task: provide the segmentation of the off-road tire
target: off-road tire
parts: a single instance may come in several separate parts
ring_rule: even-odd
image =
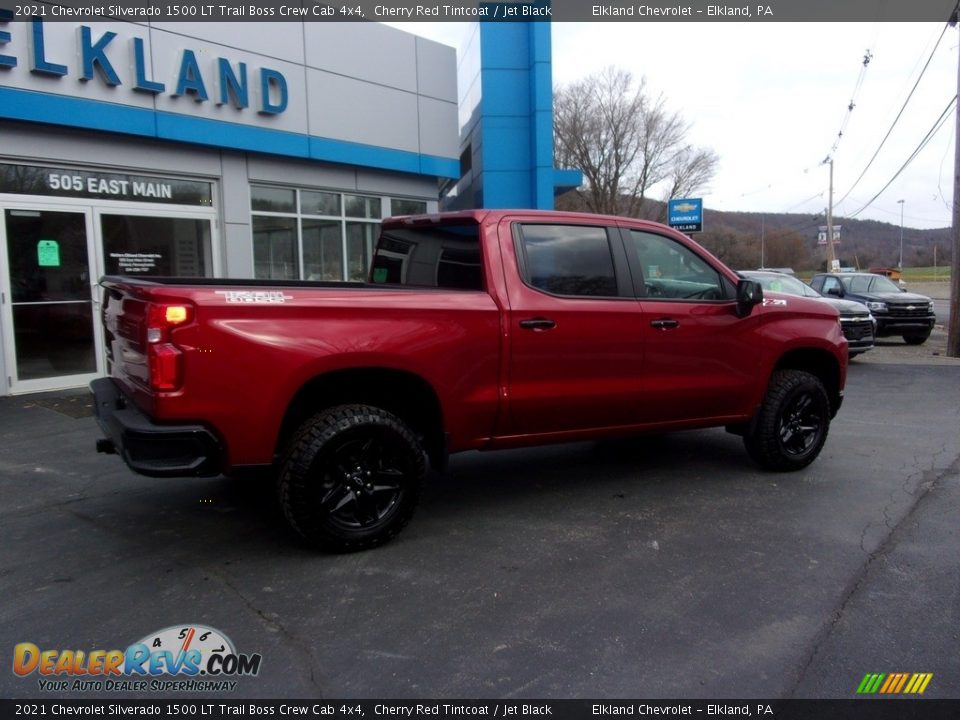
[[[917,335],[903,335],[903,339],[907,345],[916,346],[924,344],[929,337],[929,334],[921,334]]]
[[[764,469],[776,471],[797,471],[809,465],[819,454],[827,438],[831,414],[830,402],[823,384],[816,376],[803,371],[786,369],[775,371],[772,376],[765,397],[757,414],[744,436],[744,444],[751,458]]]
[[[417,435],[399,418],[381,408],[357,404],[332,407],[313,416],[302,425],[291,441],[281,463],[277,483],[279,502],[290,526],[313,547],[336,552],[352,552],[381,545],[399,533],[412,517],[420,498],[426,474],[426,458]]]

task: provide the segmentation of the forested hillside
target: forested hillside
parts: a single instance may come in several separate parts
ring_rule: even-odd
[[[760,267],[762,238],[763,265],[770,267],[792,267],[798,270],[822,269],[825,259],[825,247],[817,245],[818,228],[826,224],[824,216],[724,212],[712,211],[707,208],[704,213],[704,232],[693,236],[733,268]],[[841,237],[835,251],[842,265],[864,269],[877,266],[896,267],[899,261],[900,243],[900,226],[871,220],[853,220],[837,217],[833,223],[841,226]],[[945,265],[949,263],[951,228],[919,230],[906,227],[903,232],[903,267]]]
[[[788,267],[803,271],[822,269],[825,263],[825,247],[817,245],[818,228],[827,224],[824,215],[735,212],[714,211],[707,207],[704,211],[704,231],[692,236],[732,268]],[[842,265],[864,269],[875,267],[896,267],[899,260],[901,230],[899,224],[836,217],[833,224],[841,226],[841,238],[835,252]],[[903,267],[945,266],[950,263],[951,228],[921,230],[905,227],[903,233]],[[646,200],[638,216],[662,222],[666,222],[666,209],[663,203]],[[587,211],[582,199],[574,190],[557,199],[557,209]]]

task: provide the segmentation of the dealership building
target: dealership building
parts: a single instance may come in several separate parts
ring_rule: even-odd
[[[388,216],[469,207],[551,207],[556,187],[579,184],[578,173],[555,171],[552,165],[552,108],[549,23],[476,24],[458,60],[456,49],[377,23],[275,22],[268,24],[196,22],[29,22],[0,19],[0,395],[83,386],[105,370],[97,280],[105,274],[343,281],[364,279],[381,219]]]

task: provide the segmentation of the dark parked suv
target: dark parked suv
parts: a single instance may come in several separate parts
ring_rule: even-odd
[[[851,300],[845,300],[823,295],[796,278],[777,271],[739,271],[741,276],[759,282],[764,290],[820,299],[836,308],[839,314],[841,329],[848,342],[848,351],[851,358],[873,348],[876,328],[876,322],[865,304]]]
[[[867,273],[826,273],[815,275],[811,282],[812,287],[825,295],[863,302],[871,311],[877,322],[877,337],[900,335],[907,344],[920,345],[927,340],[936,321],[933,302],[929,297],[904,291],[896,284],[884,276]]]

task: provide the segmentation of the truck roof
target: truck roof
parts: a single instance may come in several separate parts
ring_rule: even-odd
[[[476,209],[391,217],[384,220],[384,224],[433,224],[452,221],[472,221],[478,223],[485,220],[495,222],[504,216],[520,215],[548,220],[579,220],[600,221],[606,224],[625,224],[643,226],[668,227],[660,223],[645,219],[571,211],[527,209],[518,208],[514,209]]]

